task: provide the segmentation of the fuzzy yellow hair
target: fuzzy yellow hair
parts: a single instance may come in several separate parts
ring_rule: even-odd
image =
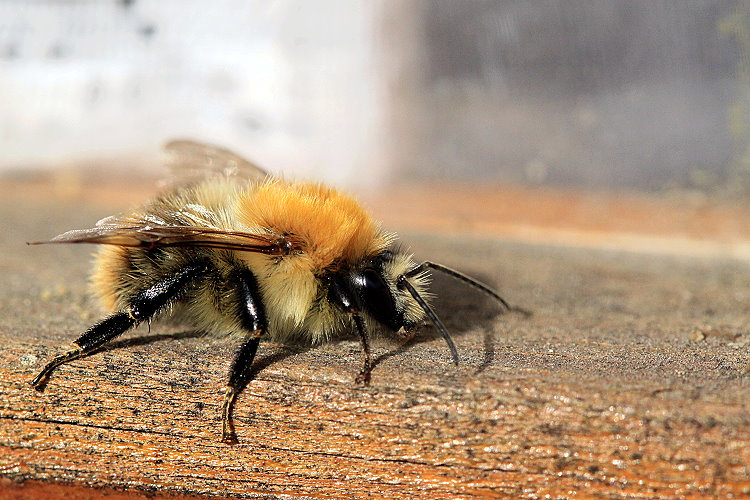
[[[291,235],[309,259],[309,264],[315,273],[327,269],[334,269],[344,265],[356,263],[383,250],[390,242],[391,238],[381,232],[378,225],[360,205],[350,196],[320,184],[304,183],[286,183],[280,180],[271,180],[257,186],[240,199],[238,210],[241,221],[253,230],[260,230],[281,236]]]
[[[342,325],[333,320],[336,316],[327,302],[315,304],[319,294],[319,276],[327,271],[335,271],[347,266],[356,264],[383,251],[392,240],[392,236],[381,231],[379,226],[355,200],[347,195],[322,185],[309,183],[289,183],[274,179],[253,186],[239,199],[236,210],[239,220],[252,232],[285,236],[293,241],[300,252],[279,259],[260,254],[246,253],[241,256],[255,272],[265,299],[272,332],[277,336],[293,335],[303,330],[308,331],[313,342],[321,342]],[[308,315],[316,307],[316,314]]]
[[[385,250],[395,237],[391,234],[382,232],[377,222],[350,196],[322,185],[310,183],[290,183],[276,179],[242,185],[219,177],[186,188],[165,193],[153,203],[123,216],[123,220],[148,218],[152,214],[163,218],[178,214],[200,225],[281,237],[294,242],[295,253],[281,257],[251,252],[236,252],[233,257],[245,262],[255,275],[261,290],[272,336],[278,339],[293,337],[305,331],[313,343],[323,341],[345,326],[339,312],[327,301],[321,299],[320,276],[351,266],[356,266]],[[140,267],[153,265],[143,250],[105,246],[98,252],[92,286],[106,308],[112,310],[125,309],[132,287],[140,281],[126,278],[132,273],[145,273]],[[218,322],[215,314],[206,319],[195,311],[212,311],[209,297],[198,294],[191,300],[208,304],[206,308],[193,308],[184,312],[202,327],[230,333],[239,332],[240,326],[236,319]],[[157,263],[161,268],[180,267],[183,252],[170,252],[168,261]],[[398,272],[403,272],[412,259],[400,259]],[[407,302],[406,308],[409,319],[415,315]],[[214,261],[221,266],[222,258]]]

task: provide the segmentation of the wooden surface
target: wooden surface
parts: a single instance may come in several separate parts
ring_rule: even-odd
[[[402,235],[418,255],[457,267],[496,285],[509,301],[535,310],[533,318],[497,314],[493,304],[447,279],[436,279],[437,309],[453,334],[463,361],[454,368],[445,344],[427,327],[411,344],[384,337],[373,344],[379,361],[368,389],[352,384],[360,360],[358,343],[353,337],[308,350],[263,344],[257,376],[239,399],[235,413],[240,445],[229,446],[219,442],[222,392],[234,344],[198,336],[187,327],[159,324],[138,329],[102,352],[62,367],[39,395],[27,384],[40,367],[101,315],[85,294],[89,247],[27,247],[21,243],[87,224],[109,213],[99,205],[8,196],[0,208],[3,281],[0,326],[0,498],[138,497],[157,495],[257,497],[520,498],[750,498],[750,364],[750,269],[745,261],[642,254],[512,243],[492,238],[441,237],[415,233]]]

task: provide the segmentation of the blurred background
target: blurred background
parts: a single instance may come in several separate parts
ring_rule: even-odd
[[[190,137],[226,145],[275,170],[355,186],[383,185],[396,180],[427,180],[557,185],[610,190],[719,189],[747,191],[750,181],[750,3],[736,0],[607,0],[469,1],[261,0],[109,0],[24,1],[0,0],[0,168],[5,170],[99,164],[142,169],[159,163],[160,145],[172,137]]]
[[[721,240],[726,252],[750,258],[750,211],[745,200],[750,191],[750,2],[738,0],[514,0],[380,0],[222,0],[211,2],[192,0],[0,0],[0,176],[17,178],[46,171],[75,199],[82,179],[160,175],[161,146],[171,138],[191,138],[231,148],[271,170],[293,178],[320,180],[364,194],[385,195],[370,204],[382,218],[400,223],[421,210],[424,216],[412,226],[430,229],[449,219],[452,230],[578,244],[597,231],[598,242],[612,242],[611,232],[689,237],[666,246],[692,250],[697,239]],[[552,227],[574,228],[578,233],[553,235]],[[657,244],[651,240],[634,245],[647,250]]]

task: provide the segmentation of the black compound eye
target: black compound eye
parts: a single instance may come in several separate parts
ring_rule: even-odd
[[[368,268],[363,271],[357,284],[363,304],[371,315],[377,320],[395,330],[401,326],[397,312],[394,299],[387,285],[380,274],[373,269]]]
[[[377,272],[372,269],[366,269],[363,273],[363,291],[368,303],[373,307],[380,308],[384,308],[392,302],[390,291],[382,278]]]

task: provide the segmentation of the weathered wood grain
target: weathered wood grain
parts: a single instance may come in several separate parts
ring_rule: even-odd
[[[360,360],[357,339],[346,339],[308,350],[263,344],[258,375],[238,401],[235,413],[240,445],[220,444],[220,409],[225,379],[234,346],[232,342],[200,337],[186,327],[157,324],[139,329],[103,351],[60,368],[40,395],[27,384],[37,370],[100,315],[84,292],[88,248],[30,248],[17,244],[97,219],[90,209],[61,205],[36,207],[16,204],[3,207],[0,343],[0,497],[19,498],[57,484],[102,487],[142,494],[201,496],[352,498],[500,498],[590,498],[750,498],[750,388],[748,368],[750,301],[750,268],[734,261],[679,259],[412,235],[409,239],[418,254],[459,267],[497,285],[508,299],[535,310],[534,317],[497,316],[493,304],[447,280],[436,280],[437,307],[454,335],[464,362],[455,369],[443,342],[429,329],[409,344],[381,338],[373,345],[380,360],[367,389],[352,384]]]

